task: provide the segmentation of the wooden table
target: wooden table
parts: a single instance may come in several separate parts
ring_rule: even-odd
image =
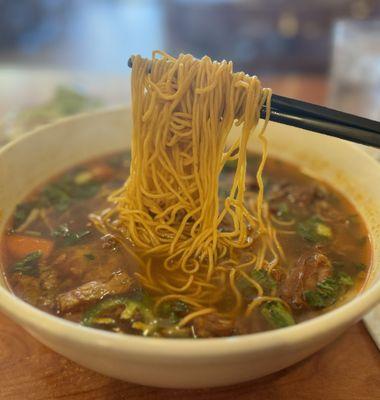
[[[358,323],[326,348],[298,364],[279,372],[255,381],[230,387],[204,390],[168,390],[145,387],[123,382],[103,376],[81,367],[46,348],[9,319],[0,314],[0,399],[13,400],[40,400],[63,399],[83,400],[156,399],[206,400],[213,399],[222,400],[233,399],[285,399],[361,400],[380,399],[380,357],[379,352],[362,323]],[[12,78],[8,79],[8,92],[0,91],[0,117],[2,111],[9,110],[9,96],[20,99],[20,104],[29,104],[32,98],[43,98],[59,79],[59,73],[40,74],[46,84],[41,85],[41,81],[21,71],[14,77],[15,87],[10,84]],[[327,85],[325,80],[318,77],[300,77],[289,76],[264,79],[265,85],[273,87],[276,93],[324,104],[326,97]],[[114,79],[115,95],[111,93],[108,85],[107,102],[120,101],[120,84]],[[27,93],[15,84],[20,81],[20,73],[24,87],[28,88]],[[101,92],[101,87],[95,85],[98,79],[93,79],[94,92]],[[11,108],[18,106],[15,102]],[[2,77],[0,68],[0,84]],[[22,94],[21,100],[17,93]]]

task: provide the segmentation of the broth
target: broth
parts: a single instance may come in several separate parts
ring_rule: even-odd
[[[363,220],[348,200],[328,185],[304,174],[295,166],[276,159],[268,159],[264,172],[265,195],[273,225],[277,231],[277,237],[284,251],[281,269],[275,268],[270,274],[248,268],[244,271],[250,279],[260,283],[266,296],[279,296],[285,305],[271,303],[260,305],[249,317],[242,313],[230,323],[220,319],[217,313],[197,317],[184,327],[178,328],[177,322],[191,312],[191,305],[177,300],[153,307],[155,291],[142,287],[134,274],[139,271],[136,261],[110,234],[102,236],[89,220],[88,215],[108,207],[107,196],[114,190],[123,185],[129,170],[129,153],[120,153],[100,158],[74,167],[37,189],[18,205],[2,238],[4,274],[12,291],[25,301],[51,314],[92,327],[125,333],[169,337],[208,337],[238,335],[283,327],[309,319],[346,301],[359,291],[366,277],[370,264],[370,242]],[[247,206],[258,190],[255,176],[259,158],[250,154],[247,169]],[[239,278],[235,283],[245,303],[252,302],[258,295],[246,279]],[[230,162],[223,170],[220,180],[220,191],[227,190],[233,176],[234,166]],[[226,297],[218,306],[220,311],[228,309],[230,298]]]

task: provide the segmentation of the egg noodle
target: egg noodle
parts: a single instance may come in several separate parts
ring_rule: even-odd
[[[179,327],[184,326],[197,316],[216,312],[228,321],[244,308],[248,315],[259,305],[274,298],[263,295],[263,289],[247,272],[253,269],[266,269],[269,273],[279,266],[283,252],[270,221],[267,206],[264,200],[262,173],[267,156],[267,144],[264,134],[270,114],[271,91],[262,87],[257,77],[240,72],[234,73],[232,62],[214,62],[207,56],[199,60],[188,54],[182,54],[177,58],[156,50],[150,60],[134,55],[132,71],[132,96],[133,128],[130,175],[123,187],[115,191],[110,197],[111,207],[93,220],[99,231],[113,235],[119,243],[139,261],[140,269],[137,275],[143,286],[154,295],[156,309],[166,301],[181,300],[189,305],[192,311],[179,322]],[[251,134],[257,134],[262,144],[262,158],[257,172],[258,195],[247,200],[245,190],[248,140]],[[226,163],[232,160],[236,162],[233,181],[228,193],[223,198],[219,192],[219,177]],[[250,304],[245,302],[237,285],[238,278],[257,291],[257,296]],[[229,145],[230,131],[234,124],[241,127],[239,138]],[[266,117],[262,127],[258,128],[261,109],[266,105]]]

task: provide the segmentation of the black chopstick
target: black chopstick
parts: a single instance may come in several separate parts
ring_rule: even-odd
[[[325,107],[273,94],[271,104],[271,111],[270,120],[336,137],[371,146],[380,147],[380,122],[361,117],[335,110]],[[265,117],[265,108],[262,111],[262,117]]]
[[[376,121],[317,105],[286,97],[273,94],[271,102],[270,120],[276,122],[331,136],[336,137],[354,142],[380,148],[380,122]],[[263,107],[261,111],[261,118],[265,118],[267,108]],[[132,68],[133,59],[131,56],[128,60],[128,66]]]
[[[363,129],[345,124],[344,121],[340,122],[334,122],[318,118],[310,117],[294,114],[287,112],[281,112],[275,109],[271,109],[270,116],[271,121],[280,123],[331,136],[336,137],[358,143],[380,148],[380,122],[379,125],[379,131],[377,132],[370,130]],[[260,117],[265,118],[265,109],[263,109]]]
[[[331,122],[340,123],[344,122],[347,125],[367,130],[371,130],[375,132],[380,132],[380,123],[375,121],[340,111],[335,110],[322,106],[304,102],[302,101],[273,94],[271,104],[273,108],[283,111],[287,110],[293,114],[296,112],[299,116],[312,117],[319,119],[322,118]]]

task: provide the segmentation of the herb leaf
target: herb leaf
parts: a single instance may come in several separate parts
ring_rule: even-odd
[[[337,275],[338,283],[342,286],[347,286],[345,287],[351,286],[354,284],[353,280],[351,277],[351,276],[344,272],[339,272]]]
[[[163,318],[169,319],[171,323],[175,324],[176,323],[189,312],[189,306],[184,302],[179,300],[175,300],[177,301],[166,302],[161,305],[159,309],[159,315]]]
[[[284,202],[282,202],[278,204],[276,211],[276,216],[282,220],[290,220],[292,216],[288,204]]]
[[[308,290],[304,292],[304,296],[306,301],[311,307],[318,308],[322,308],[326,307],[335,303],[338,297],[339,287],[336,280],[330,277],[317,284],[316,290]]]
[[[40,197],[39,204],[41,208],[52,206],[56,208],[56,210],[62,212],[67,210],[73,199],[87,199],[96,195],[100,188],[100,183],[94,180],[85,182],[81,184],[76,183],[74,177],[70,176],[64,176],[59,180],[46,186],[42,192]]]
[[[89,181],[82,184],[77,184],[73,182],[68,182],[66,185],[66,191],[69,195],[70,196],[75,199],[87,199],[92,197],[97,194],[100,188],[100,183],[96,181]]]
[[[71,202],[70,196],[56,183],[52,183],[45,187],[41,195],[40,202],[40,207],[45,208],[51,206],[55,207],[56,210],[62,212],[67,210]]]
[[[23,274],[23,275],[38,276],[39,273],[38,268],[38,262],[42,255],[42,251],[38,250],[29,254],[23,259],[15,263],[11,268],[12,272],[17,272]]]
[[[290,326],[295,324],[294,318],[288,309],[281,303],[277,301],[271,301],[266,303],[261,308],[261,313],[270,326],[274,328],[280,328]]]
[[[329,277],[322,281],[318,283],[315,290],[308,290],[304,292],[304,297],[309,306],[316,308],[324,308],[330,306],[335,303],[342,294],[346,291],[348,287],[353,285],[353,281],[351,277],[347,274],[343,272],[339,272],[333,277]]]
[[[358,262],[360,263],[354,263],[353,265],[355,269],[356,270],[360,272],[360,271],[364,271],[368,268],[367,267],[364,263]]]
[[[332,232],[330,227],[324,223],[323,223],[321,219],[315,216],[297,224],[297,234],[306,240],[312,243],[316,243],[323,242],[332,238]]]
[[[236,280],[235,284],[238,289],[243,296],[247,301],[252,301],[257,295],[257,291],[243,276],[239,276]]]
[[[115,296],[104,299],[86,311],[83,316],[81,323],[86,326],[96,326],[100,317],[103,324],[104,322],[104,317],[108,319],[110,316],[114,317],[116,312],[118,318],[125,320],[130,320],[130,322],[139,321],[142,319],[145,324],[149,324],[154,325],[153,316],[149,308],[148,308],[142,303],[125,296]]]
[[[63,239],[63,245],[68,246],[76,245],[77,244],[84,238],[90,234],[91,234],[91,230],[84,230],[75,232],[75,231],[70,230],[70,228],[66,225],[68,224],[62,224],[52,233],[53,237]]]
[[[276,282],[270,275],[267,271],[263,269],[258,269],[260,270],[253,269],[250,274],[253,279],[265,290],[263,291],[271,291],[271,290],[276,288],[277,284]]]
[[[13,215],[13,228],[16,229],[24,223],[29,216],[31,212],[35,207],[35,202],[26,202],[24,203],[18,204],[15,211]]]
[[[357,243],[359,246],[363,246],[367,243],[368,239],[368,237],[364,235],[357,239]]]

